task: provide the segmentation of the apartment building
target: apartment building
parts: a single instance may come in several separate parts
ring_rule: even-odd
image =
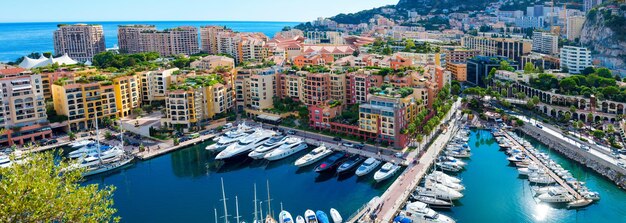
[[[447,63],[446,70],[450,71],[453,79],[459,81],[459,82],[463,82],[467,81],[467,64],[465,63]]]
[[[141,39],[142,37],[141,32],[157,32],[156,26],[152,25],[119,25],[118,28],[118,41],[119,51],[122,53],[126,53],[133,54],[137,53],[146,52],[142,48],[142,43]]]
[[[326,54],[322,54],[315,52],[317,53],[305,54],[294,57],[293,62],[294,66],[300,67],[309,66],[323,65],[327,64],[332,63],[334,62],[334,58],[332,55]]]
[[[101,25],[96,25],[80,24],[70,25],[60,24],[53,34],[54,50],[56,55],[66,54],[73,59],[82,62],[92,61],[94,55],[95,55],[106,50],[104,33]]]
[[[178,125],[188,129],[196,125],[201,118],[203,94],[201,89],[191,88],[187,90],[176,90],[168,91],[165,102],[166,106],[166,117],[161,122],[166,126],[176,128]]]
[[[490,80],[485,80],[489,73],[493,68],[499,68],[502,61],[507,61],[512,67],[516,69],[520,69],[519,65],[516,61],[512,61],[505,57],[497,57],[477,56],[467,61],[467,82],[477,86],[484,87],[487,85]]]
[[[266,58],[267,58],[267,50],[264,48],[265,44],[265,40],[259,36],[245,36],[239,46],[238,61],[246,61],[259,62]]]
[[[467,60],[478,55],[478,50],[474,50],[461,48],[453,48],[455,49],[451,49],[445,50],[446,63],[466,63]]]
[[[305,78],[304,91],[304,104],[309,105],[322,105],[330,99],[330,78],[329,73],[307,73]]]
[[[60,71],[45,71],[40,74],[42,78],[42,82],[43,94],[46,101],[48,101],[52,100],[52,93],[51,89],[54,82],[62,78],[65,79],[72,79],[73,81],[74,76],[74,72],[62,70],[58,70]]]
[[[234,81],[234,89],[237,109],[240,110],[248,109],[261,110],[273,107],[273,97],[281,97],[281,84],[280,77],[283,72],[283,68],[278,66],[273,67],[257,69],[246,69],[238,70],[236,78]]]
[[[344,73],[332,73],[329,75],[330,87],[330,100],[336,101],[340,103],[341,107],[345,108],[347,104],[347,96],[346,98],[347,84],[346,79],[347,75]]]
[[[97,82],[83,83],[66,83],[62,81],[58,81],[52,85],[52,89],[54,108],[58,115],[63,115],[68,117],[68,127],[67,131],[79,131],[94,128],[96,119],[96,114],[99,121],[105,118],[116,118],[117,110],[117,105],[114,85],[112,85]]]
[[[161,101],[165,100],[166,96],[166,91],[170,85],[171,81],[171,75],[180,70],[177,68],[171,68],[173,69],[151,71],[141,74],[141,101],[146,103],[150,103],[154,101]]]
[[[369,95],[367,102],[359,105],[359,130],[377,134],[379,140],[389,143],[397,148],[402,148],[406,146],[408,142],[407,136],[402,133],[403,129],[411,122],[423,108],[425,107],[417,102],[421,99],[411,87],[410,94],[401,95],[399,88],[389,88],[382,91]]]
[[[197,61],[191,62],[190,67],[193,68],[205,70],[213,70],[218,67],[221,67],[226,69],[230,71],[231,70],[235,68],[235,59],[224,56],[217,56],[211,55],[209,56],[203,57]]]
[[[237,33],[227,31],[217,33],[217,48],[219,54],[224,54],[229,55],[235,59],[235,63],[240,63],[240,58],[243,57],[239,55],[243,52],[240,52],[241,47],[242,37],[239,33]]]
[[[268,74],[258,73],[250,77],[249,86],[250,108],[257,110],[261,110],[273,107],[273,98],[276,94],[275,88],[276,78],[276,74],[274,73]]]
[[[532,44],[530,41],[519,38],[486,37],[482,36],[464,36],[462,39],[462,46],[469,49],[477,50],[481,56],[503,56],[515,61],[520,61],[522,56],[527,54],[531,52],[532,48]]]
[[[591,51],[586,48],[582,47],[568,46],[564,46],[560,52],[560,66],[562,69],[566,69],[572,74],[580,74],[585,68],[593,66],[592,63]]]
[[[126,117],[131,115],[132,110],[141,106],[141,102],[140,81],[138,76],[134,75],[127,76],[123,76],[117,77],[112,78],[116,100],[117,113],[117,117],[122,118]]]
[[[369,93],[369,89],[372,87],[380,87],[383,83],[383,77],[378,75],[374,75],[369,71],[359,71],[347,74],[346,79],[346,87],[347,89],[346,96],[348,104],[354,104],[363,103],[367,102],[367,97]]]
[[[7,72],[0,72],[4,74],[0,79],[0,128],[5,130],[0,135],[0,145],[9,146],[16,144],[20,145],[30,142],[34,143],[38,140],[52,137],[52,132],[48,124],[45,101],[43,93],[42,79],[39,74],[26,75],[28,74],[15,73],[11,75]]]
[[[542,32],[533,32],[532,41],[532,51],[551,55],[557,55],[559,50],[558,45],[558,37],[559,36],[548,33]]]
[[[231,32],[233,31],[223,26],[203,26],[201,27],[200,28],[200,36],[201,48],[203,52],[214,55],[220,53],[219,51],[218,42],[218,34],[222,32]]]
[[[283,74],[278,74],[277,91],[280,97],[283,98],[288,97],[296,101],[304,101],[304,87],[307,71],[290,71]]]
[[[181,54],[188,55],[199,53],[198,32],[197,27],[185,26],[168,29],[161,31],[152,30],[140,32],[139,38],[140,46],[139,52],[157,52],[162,56],[173,56]]]
[[[570,16],[566,18],[566,36],[568,40],[573,41],[579,38],[580,38],[584,23],[586,19],[585,16]]]

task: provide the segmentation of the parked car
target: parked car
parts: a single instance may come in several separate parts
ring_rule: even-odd
[[[58,143],[58,140],[56,139],[52,139],[48,141],[47,144],[49,145]]]
[[[200,132],[200,135],[204,135],[203,136],[211,134],[210,133],[210,131],[204,131]]]
[[[296,133],[296,131],[292,130],[287,130],[286,133],[291,135],[295,135]]]
[[[224,128],[230,128],[234,125],[231,123],[226,123],[224,126]]]
[[[399,152],[395,152],[397,153],[394,153],[394,157],[398,158],[402,158],[403,157],[403,153]]]
[[[333,141],[337,141],[338,142],[343,140],[339,137],[335,137],[334,136]]]
[[[354,147],[358,149],[363,149],[365,145],[362,143],[358,144],[355,144]]]
[[[589,151],[591,149],[589,147],[585,145],[581,145],[580,148],[586,151]]]
[[[87,133],[83,133],[79,135],[82,137],[87,137],[90,135]]]
[[[344,146],[349,147],[351,148],[354,147],[354,144],[349,142],[345,142],[341,144]]]
[[[622,162],[617,162],[617,165],[621,167],[622,168],[626,169],[626,164],[625,164]]]
[[[539,124],[536,124],[536,128],[537,127],[541,129],[543,128],[543,126]]]

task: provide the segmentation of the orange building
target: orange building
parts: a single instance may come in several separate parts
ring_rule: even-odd
[[[295,57],[293,60],[294,65],[298,67],[311,66],[318,65],[322,65],[335,62],[334,61],[334,57],[332,55],[326,54],[315,53],[311,53],[311,54],[300,55]]]

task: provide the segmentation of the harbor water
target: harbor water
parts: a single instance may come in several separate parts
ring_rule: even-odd
[[[588,168],[561,155],[528,136],[523,136],[536,148],[549,154],[551,158],[573,174],[578,180],[586,182],[590,190],[600,192],[601,200],[587,207],[579,209],[570,209],[560,208],[542,203],[533,198],[533,193],[527,180],[519,178],[516,168],[509,165],[506,154],[499,150],[499,146],[489,131],[479,130],[472,130],[470,137],[469,144],[472,150],[471,160],[467,160],[466,170],[458,175],[465,186],[464,197],[451,211],[441,213],[452,217],[459,222],[626,222],[626,209],[624,205],[626,201],[626,191],[619,188],[610,181]]]
[[[271,209],[275,217],[281,211],[281,205],[295,217],[303,214],[308,209],[324,211],[328,213],[330,208],[336,208],[345,219],[373,197],[381,195],[394,179],[390,179],[378,184],[374,182],[372,173],[363,177],[357,177],[353,174],[338,177],[333,174],[319,174],[314,171],[315,164],[300,169],[293,165],[295,160],[307,153],[304,151],[282,160],[269,163],[260,161],[231,162],[219,167],[213,159],[214,155],[205,150],[207,143],[204,143],[145,161],[139,161],[127,168],[106,174],[89,177],[85,184],[114,185],[117,189],[114,195],[114,205],[118,210],[117,215],[121,217],[123,222],[214,222],[216,208],[219,222],[225,222],[221,217],[224,213],[220,180],[224,179],[228,213],[234,223],[235,209],[235,195],[239,202],[239,215],[247,222],[252,222],[254,209],[254,192],[253,185],[257,183],[257,199],[263,202],[263,213],[268,213],[266,181],[270,184]]]

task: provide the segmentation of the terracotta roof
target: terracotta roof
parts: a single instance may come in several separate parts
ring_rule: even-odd
[[[0,75],[14,74],[18,74],[24,71],[26,71],[26,69],[22,68],[10,68],[8,69],[0,69]]]

